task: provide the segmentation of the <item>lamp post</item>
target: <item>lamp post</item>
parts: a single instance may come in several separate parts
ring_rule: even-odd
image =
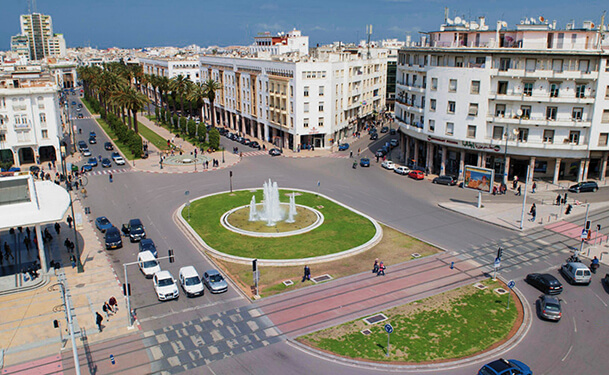
[[[66,186],[70,199],[70,204],[71,214],[74,221],[73,229],[74,235],[75,246],[77,266],[77,273],[84,273],[84,268],[80,258],[80,251],[79,247],[78,234],[77,234],[75,217],[71,192],[71,187],[67,177],[67,172],[65,159],[66,155],[66,148],[65,143],[60,146],[61,158],[62,166],[65,179]]]

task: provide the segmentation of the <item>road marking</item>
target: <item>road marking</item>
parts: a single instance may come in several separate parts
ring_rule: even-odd
[[[235,297],[228,299],[215,302],[203,305],[199,305],[194,307],[190,307],[182,310],[174,311],[165,314],[153,316],[141,319],[137,319],[141,322],[145,322],[164,318],[173,315],[177,313],[183,313],[198,310],[203,308],[210,307],[226,302],[230,302],[239,301],[243,299],[240,297]]]
[[[564,362],[567,357],[570,353],[573,347],[573,345],[571,345],[568,351],[562,359],[561,361]]]
[[[608,307],[607,302],[606,304],[603,300],[597,293],[593,292],[593,293],[601,302],[606,307]]]
[[[574,332],[577,333],[577,329],[576,324],[575,317],[571,318],[573,319],[574,327]]]

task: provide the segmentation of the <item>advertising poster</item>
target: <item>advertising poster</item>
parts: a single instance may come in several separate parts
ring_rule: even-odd
[[[475,190],[480,191],[486,193],[490,193],[492,188],[492,183],[494,180],[494,170],[490,169],[466,165],[464,172],[464,180],[463,187],[467,189]]]

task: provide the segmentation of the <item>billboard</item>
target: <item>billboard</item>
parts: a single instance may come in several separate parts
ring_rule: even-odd
[[[466,165],[464,171],[464,180],[463,187],[467,189],[475,190],[480,191],[486,193],[490,193],[491,191],[494,179],[494,170],[492,169],[483,168],[474,166]]]

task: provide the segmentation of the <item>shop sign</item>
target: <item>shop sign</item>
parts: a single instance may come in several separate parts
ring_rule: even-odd
[[[481,150],[499,152],[502,148],[498,145],[484,144],[480,144],[475,142],[467,141],[461,141],[462,146],[468,148],[474,149],[477,150]]]

